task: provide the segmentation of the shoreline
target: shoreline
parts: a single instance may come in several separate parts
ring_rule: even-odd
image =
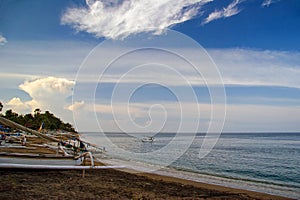
[[[194,186],[198,188],[201,188],[209,190],[215,190],[221,192],[231,193],[239,195],[245,195],[255,199],[271,199],[275,200],[286,199],[293,199],[291,198],[285,197],[263,193],[247,190],[217,185],[207,183],[203,183],[190,180],[167,176],[156,174],[144,173],[139,174],[143,176],[156,180],[161,180],[169,182],[174,182],[182,184],[190,185]]]
[[[105,169],[97,170],[95,169],[85,170],[85,178],[82,178],[83,170],[58,170],[40,169],[36,170],[30,169],[0,169],[0,196],[4,199],[18,199],[22,198],[29,199],[49,199],[48,196],[55,199],[59,198],[63,199],[71,197],[85,199],[95,198],[106,199],[204,199],[264,199],[262,200],[271,199],[277,200],[286,199],[293,199],[286,197],[242,189],[203,182],[172,176],[172,174],[158,174],[163,171],[144,172],[140,170],[136,170],[127,166],[125,169]],[[109,162],[110,159],[98,159],[96,161],[96,165],[116,165]],[[89,191],[88,195],[76,190]],[[19,193],[14,193],[16,189]],[[38,158],[33,160],[39,161]],[[77,188],[74,192],[73,188]]]
[[[109,158],[105,156],[95,156],[98,165],[120,165],[120,161],[127,169],[111,170],[91,170],[86,170],[86,178],[82,178],[83,170],[59,170],[41,169],[36,170],[28,169],[0,169],[0,196],[6,199],[18,199],[22,198],[29,199],[33,199],[63,198],[61,199],[72,197],[86,199],[94,198],[107,199],[204,199],[289,199],[298,197],[298,192],[291,194],[289,198],[270,192],[271,187],[263,187],[258,191],[252,188],[259,188],[260,184],[244,184],[240,181],[221,179],[216,176],[202,175],[198,173],[166,168],[162,168],[159,166],[150,166],[145,163],[135,162]],[[48,149],[43,145],[38,145],[26,144],[26,146],[16,147],[18,151],[22,150],[23,154],[29,152],[56,153],[53,148]],[[5,150],[14,152],[17,150],[9,148]],[[80,191],[85,191],[89,190],[90,195]],[[28,139],[37,142],[34,138],[28,137]],[[31,158],[39,163],[42,160]],[[13,192],[17,189],[18,193]]]
[[[119,170],[135,174],[138,174],[156,177],[167,177],[167,179],[182,180],[185,182],[189,182],[201,185],[201,184],[219,187],[222,188],[240,191],[246,191],[250,193],[257,194],[264,194],[276,197],[287,199],[299,199],[300,193],[296,191],[296,189],[285,186],[273,185],[266,183],[260,183],[242,180],[233,179],[212,175],[203,174],[189,171],[183,171],[178,169],[172,168],[164,168],[151,166],[146,166],[145,163],[138,163],[134,162],[116,159],[107,158],[103,159],[99,158],[97,160],[107,165],[122,165],[127,167]]]
[[[129,170],[129,171],[111,169],[99,170],[86,170],[85,174],[85,178],[82,178],[81,170],[24,170],[0,169],[0,180],[2,184],[0,186],[0,196],[4,199],[29,199],[33,198],[44,199],[58,199],[75,198],[88,199],[92,198],[109,199],[239,199],[260,199],[264,200],[269,199],[280,200],[289,198],[244,190],[203,183],[172,177],[159,175],[151,173],[137,173]]]
[[[56,192],[60,194],[60,196],[64,193],[72,195],[65,191],[64,187],[69,184],[69,181],[75,178],[80,187],[85,188],[85,184],[95,183],[95,191],[90,191],[92,196],[86,196],[82,193],[80,198],[129,199],[139,199],[138,194],[141,193],[144,195],[143,199],[179,199],[184,198],[199,199],[203,198],[208,199],[214,198],[221,199],[273,199],[277,200],[298,198],[295,196],[286,197],[261,191],[254,191],[250,189],[238,188],[226,185],[211,183],[211,181],[200,181],[196,179],[189,179],[183,171],[177,170],[170,171],[164,170],[145,172],[128,167],[127,168],[111,170],[100,170],[92,169],[85,172],[87,178],[81,178],[81,170],[57,170],[41,169],[37,170],[27,169],[0,169],[0,180],[2,184],[0,187],[0,196],[9,199],[18,199],[21,197],[17,195],[12,190],[16,189],[22,193],[26,193],[30,190],[29,196],[23,194],[22,198],[37,198],[42,199],[48,197],[48,191],[44,191],[43,194],[39,194],[40,181],[42,180],[44,184],[43,187],[50,188],[57,184],[57,181],[61,182],[60,188],[56,188]],[[96,165],[115,165],[111,159],[102,159],[96,158]],[[112,188],[107,188],[107,184],[103,179],[103,175],[107,178],[108,182],[113,185],[113,195],[109,192]],[[132,191],[132,186],[125,186],[132,182],[133,179],[140,186]],[[105,188],[107,189],[104,197],[97,193],[98,189],[102,190]],[[155,193],[162,187],[166,193],[172,194],[166,196],[165,194]],[[150,185],[156,185],[144,192],[145,187],[148,188],[150,178]],[[118,187],[122,189],[121,195],[115,191]],[[24,182],[30,181],[29,186]],[[42,179],[41,180],[33,179],[33,177]],[[120,195],[120,197],[115,197],[114,195]],[[207,180],[211,177],[209,175],[206,179]],[[174,172],[179,175],[174,176]],[[174,194],[173,190],[178,190]],[[52,174],[49,178],[48,173]],[[38,158],[33,160],[39,161]],[[118,179],[122,179],[121,183]],[[184,196],[181,196],[183,191]],[[12,188],[7,190],[6,188]],[[120,177],[115,177],[117,175]]]

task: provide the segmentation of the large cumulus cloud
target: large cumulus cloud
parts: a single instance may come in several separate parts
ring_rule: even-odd
[[[63,78],[53,77],[44,77],[33,80],[26,81],[18,86],[19,88],[27,93],[32,99],[27,101],[22,100],[18,97],[14,97],[6,103],[6,109],[12,109],[17,112],[23,113],[33,111],[37,108],[41,109],[43,111],[48,110],[54,113],[59,116],[67,116],[65,108],[69,103],[67,99],[72,93],[72,89],[75,83],[74,81]],[[70,121],[71,112],[69,117],[65,117]]]

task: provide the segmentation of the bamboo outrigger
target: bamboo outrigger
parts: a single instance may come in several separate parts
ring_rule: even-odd
[[[88,169],[101,169],[120,168],[124,168],[124,166],[95,166],[94,164],[94,160],[91,152],[87,152],[83,153],[80,155],[76,156],[75,154],[72,156],[65,152],[61,145],[61,140],[47,135],[23,126],[17,123],[5,118],[1,116],[0,117],[0,123],[8,127],[9,127],[27,132],[32,134],[38,137],[46,140],[50,142],[57,142],[58,144],[58,149],[62,151],[64,155],[60,157],[61,158],[79,160],[79,158],[84,165],[86,158],[86,156],[89,156],[90,162],[90,166],[76,165],[41,165],[27,164],[5,163],[0,163],[0,168],[13,168],[40,169],[78,169],[83,170],[83,176],[84,178],[85,170]],[[33,154],[7,153],[1,153],[0,155],[4,156],[7,154],[7,156],[12,156],[17,155],[17,157],[30,158],[41,157],[41,155],[36,156]],[[51,156],[52,155],[42,155],[42,157],[48,158],[52,157]],[[59,159],[58,155],[53,155],[54,160],[55,159]],[[92,146],[96,148],[98,147],[94,146]],[[26,148],[28,147],[24,147],[22,148]],[[77,139],[80,141],[82,140]]]
[[[9,127],[14,128],[27,132],[31,133],[39,137],[52,142],[60,142],[60,140],[55,138],[53,138],[44,134],[42,134],[39,132],[29,128],[23,126],[17,123],[5,118],[1,116],[0,117],[0,123],[1,123]]]

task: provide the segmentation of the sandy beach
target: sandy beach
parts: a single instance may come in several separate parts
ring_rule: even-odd
[[[97,170],[88,170],[85,174],[85,178],[82,178],[82,171],[78,170],[22,170],[0,169],[0,195],[1,199],[288,199],[286,198],[259,193],[207,184],[169,177],[151,174],[141,174],[131,173],[113,169]]]
[[[96,199],[276,199],[287,199],[287,198],[260,193],[203,183],[172,177],[149,173],[140,173],[131,169],[127,168],[121,170],[111,169],[86,170],[84,179],[81,170],[47,170],[17,169],[4,168],[0,170],[0,199]],[[29,164],[33,161],[39,164],[47,161],[46,156],[54,156],[54,160],[61,159],[56,162],[61,163],[66,157],[60,154],[54,144],[52,146],[36,136],[27,136],[27,141],[26,145],[21,146],[18,140],[13,143],[4,143],[0,149],[1,158],[6,159],[10,159],[13,155],[16,160],[28,157]],[[101,160],[94,163],[97,165],[104,165]],[[86,165],[90,164],[88,159]]]

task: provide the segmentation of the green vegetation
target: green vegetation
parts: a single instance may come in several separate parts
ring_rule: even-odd
[[[48,111],[43,112],[42,114],[40,109],[35,109],[33,116],[31,113],[23,115],[19,115],[19,114],[14,112],[10,109],[11,110],[7,110],[3,116],[4,117],[26,127],[36,130],[40,128],[41,124],[44,123],[44,129],[51,130],[62,130],[70,132],[76,132],[72,125],[68,123],[64,123],[61,119],[58,118]],[[1,111],[3,107],[1,101],[0,104],[0,111]]]

